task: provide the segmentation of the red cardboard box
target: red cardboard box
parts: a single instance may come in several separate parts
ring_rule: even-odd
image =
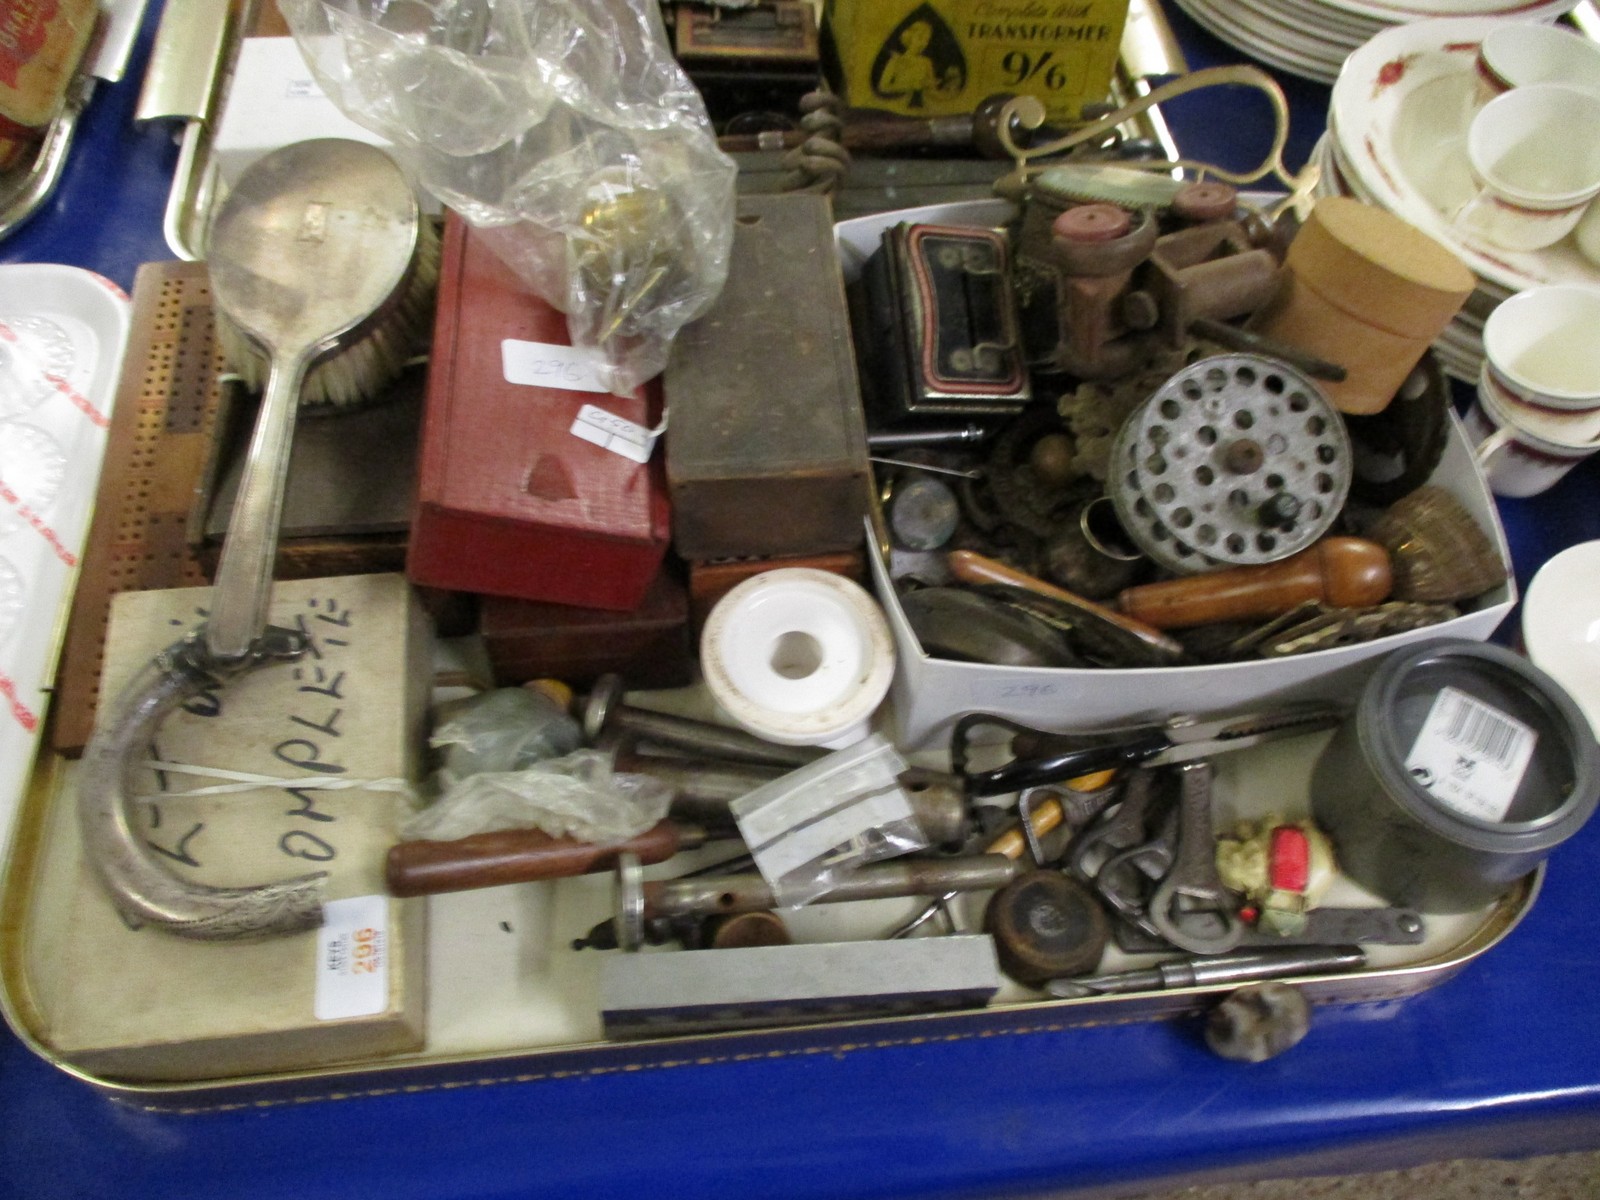
[[[418,503],[407,559],[407,575],[425,586],[624,611],[637,609],[661,565],[670,537],[669,505],[659,450],[644,466],[571,432],[586,407],[652,429],[659,419],[660,401],[653,388],[628,397],[508,380],[508,353],[534,354],[530,347],[570,347],[565,316],[529,291],[465,221],[452,213],[447,218],[419,468]]]

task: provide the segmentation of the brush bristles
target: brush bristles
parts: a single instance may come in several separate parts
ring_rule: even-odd
[[[1393,574],[1393,599],[1405,601],[1452,603],[1474,598],[1502,582],[1507,574],[1493,541],[1453,495],[1436,485],[1426,485],[1397,502],[1371,526],[1367,535],[1390,551]]]
[[[410,276],[400,297],[366,334],[309,371],[301,393],[301,412],[311,415],[316,409],[342,410],[383,399],[383,393],[418,353],[425,353],[430,336],[440,268],[441,242],[435,223],[430,219],[422,220]],[[215,313],[216,336],[228,367],[249,391],[258,392],[264,387],[270,361],[219,309]]]

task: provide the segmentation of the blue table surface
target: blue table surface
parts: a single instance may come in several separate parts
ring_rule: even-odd
[[[1600,1146],[1600,943],[1591,920],[1600,870],[1600,822],[1554,852],[1544,892],[1522,926],[1453,980],[1410,1000],[1319,1009],[1309,1038],[1286,1056],[1247,1067],[1216,1059],[1186,1021],[899,1040],[855,1050],[744,1056],[730,1050],[695,1064],[195,1113],[153,1113],[114,1103],[38,1058],[7,1031],[0,1035],[0,1194],[24,1196],[214,1197],[383,1196],[393,1199],[597,1194],[667,1197],[939,1197],[1016,1195],[1051,1190],[1111,1193],[1178,1181],[1370,1170],[1465,1154],[1511,1156]],[[139,262],[169,257],[159,226],[175,154],[168,128],[132,128],[131,116],[160,5],[153,2],[126,81],[96,96],[58,195],[31,223],[0,245],[0,261],[66,262],[92,267],[129,289]],[[1553,552],[1600,535],[1600,464],[1591,460],[1542,497],[1500,503],[1521,589]],[[1247,97],[1219,121],[1225,97],[1178,101],[1168,112],[1187,153],[1247,163],[1267,136],[1264,106]],[[1285,78],[1295,116],[1289,159],[1298,167],[1321,128],[1327,89]],[[1240,59],[1174,11],[1171,15],[1195,67]],[[1515,613],[1499,637],[1512,639]]]

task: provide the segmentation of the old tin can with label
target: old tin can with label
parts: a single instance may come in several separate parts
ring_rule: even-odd
[[[41,134],[57,114],[94,29],[98,12],[95,0],[27,0],[0,5],[0,169],[11,165]]]

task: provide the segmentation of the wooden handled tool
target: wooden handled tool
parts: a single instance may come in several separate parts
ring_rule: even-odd
[[[1268,618],[1290,611],[1302,602],[1317,601],[1336,607],[1366,607],[1383,602],[1390,594],[1393,578],[1388,552],[1376,542],[1350,537],[1326,537],[1300,553],[1276,563],[1234,568],[1129,588],[1119,594],[1119,607],[1125,615],[1160,629],[1176,629],[1229,620]]]
[[[997,584],[1021,589],[1054,601],[1088,618],[1094,619],[1119,631],[1128,638],[1164,659],[1176,660],[1184,653],[1181,645],[1137,616],[1120,613],[999,562],[971,551],[957,550],[946,555],[949,567],[955,579],[968,584]]]
[[[1067,817],[1060,801],[1052,796],[1036,807],[1031,814],[1034,835],[1040,839],[1060,826]],[[1025,835],[1019,823],[1004,830],[985,848],[985,853],[1000,854],[1013,859],[1021,859],[1027,849]],[[1078,792],[1095,792],[1109,784],[1116,775],[1115,770],[1102,770],[1068,780],[1064,786]]]
[[[533,829],[491,831],[451,841],[415,841],[398,843],[389,849],[386,864],[386,880],[392,896],[412,897],[539,880],[571,877],[615,869],[619,855],[630,852],[646,865],[666,860],[681,850],[693,849],[708,840],[702,828],[664,820],[641,834],[620,844],[600,845],[547,834]]]

